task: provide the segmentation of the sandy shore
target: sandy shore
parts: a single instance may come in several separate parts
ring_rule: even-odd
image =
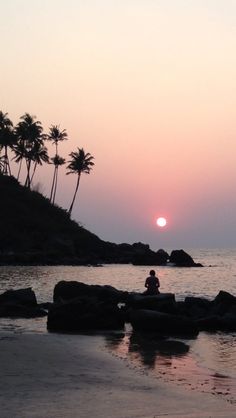
[[[236,408],[223,400],[217,399],[213,396],[185,390],[162,382],[157,379],[144,375],[138,370],[131,369],[127,362],[114,357],[103,348],[103,337],[97,336],[44,334],[0,334],[0,368],[1,372],[0,385],[0,418],[61,418],[86,418],[90,417],[103,418],[119,418],[190,417],[236,417]]]

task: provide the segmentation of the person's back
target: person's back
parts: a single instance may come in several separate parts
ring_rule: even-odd
[[[148,276],[145,282],[145,286],[147,289],[145,293],[147,295],[154,295],[160,293],[159,291],[160,283],[158,277],[156,277],[156,274],[154,270],[151,270],[149,274],[150,274],[149,278]]]

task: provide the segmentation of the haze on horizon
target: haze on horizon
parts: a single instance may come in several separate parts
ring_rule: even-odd
[[[59,154],[66,158],[70,152],[82,147],[95,157],[95,167],[89,176],[83,175],[72,217],[103,239],[115,242],[145,242],[155,249],[236,247],[236,157],[236,124],[235,120],[236,98],[236,2],[219,0],[89,0],[83,1],[69,0],[9,0],[1,5],[2,20],[0,34],[2,43],[0,92],[2,112],[7,112],[14,123],[18,123],[20,116],[26,112],[37,116],[46,130],[54,123],[67,130],[69,140],[60,145]],[[59,178],[57,203],[67,209],[75,186],[75,176],[65,176],[62,169]],[[52,167],[48,166],[39,171],[36,182],[40,182],[42,193],[48,196],[52,178]],[[167,217],[167,228],[156,228],[156,218],[160,216]]]

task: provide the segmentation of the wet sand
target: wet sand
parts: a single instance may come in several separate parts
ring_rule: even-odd
[[[0,338],[0,368],[1,372],[0,387],[0,418],[63,418],[86,418],[90,417],[103,418],[117,418],[192,417],[236,417],[236,407],[229,404],[223,399],[218,399],[212,395],[188,391],[183,388],[168,384],[156,378],[142,374],[140,370],[130,368],[127,361],[116,358],[104,349],[103,336],[66,335],[54,334],[25,334],[1,333]]]

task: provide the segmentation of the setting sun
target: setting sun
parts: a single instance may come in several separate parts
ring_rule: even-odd
[[[165,227],[167,223],[167,220],[163,217],[159,217],[158,219],[157,217],[156,223],[158,227]]]

